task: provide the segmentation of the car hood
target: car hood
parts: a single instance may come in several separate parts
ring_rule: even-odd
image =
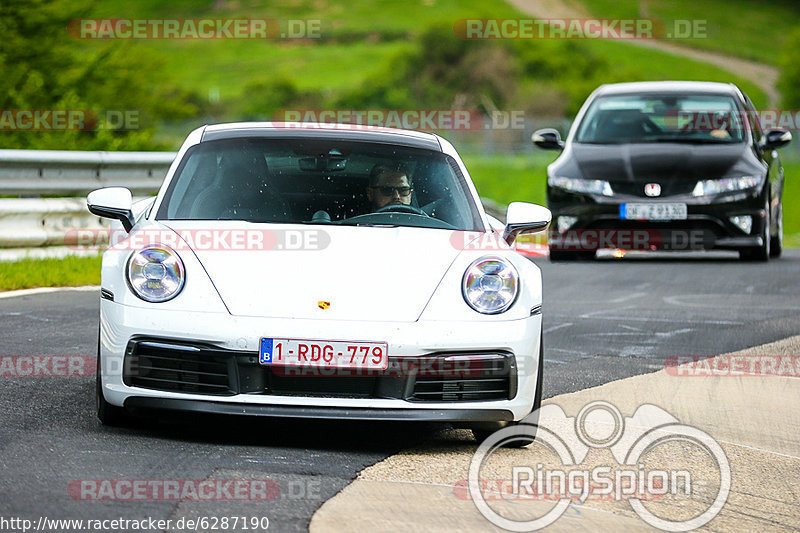
[[[587,179],[596,179],[613,181],[646,182],[654,180],[696,180],[723,177],[745,156],[746,144],[693,144],[671,143],[644,143],[642,144],[610,144],[604,145],[572,144],[572,153],[583,177]]]
[[[237,249],[190,245],[232,315],[290,318],[412,322],[418,319],[438,285],[459,252],[452,239],[453,232],[439,229],[391,227],[306,226],[229,222],[163,221],[187,241],[201,228],[217,232],[244,231],[263,234],[264,249],[242,246]],[[187,272],[187,286],[191,281],[191,273]]]

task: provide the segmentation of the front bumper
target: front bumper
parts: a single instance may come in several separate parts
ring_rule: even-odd
[[[653,198],[620,195],[613,198],[572,193],[553,188],[548,188],[548,205],[553,214],[549,241],[551,248],[558,250],[591,251],[603,248],[620,248],[646,250],[693,251],[718,249],[737,250],[761,246],[764,227],[768,222],[764,206],[763,194],[757,194],[752,191],[729,194],[720,197],[698,198],[688,195]],[[685,203],[687,207],[687,218],[683,220],[656,221],[620,219],[620,207],[621,203]],[[748,216],[752,218],[752,227],[747,233],[732,222],[731,217]],[[559,231],[559,220],[561,216],[575,217],[576,221],[566,231]]]
[[[538,378],[541,314],[518,320],[483,322],[422,322],[408,323],[307,320],[233,316],[221,313],[182,312],[136,308],[101,299],[101,341],[102,389],[107,402],[133,410],[157,408],[176,410],[279,416],[393,420],[475,421],[520,420],[532,410]],[[258,344],[261,337],[386,340],[389,344],[390,368],[388,374],[360,376],[344,375],[278,376],[258,362]],[[462,375],[436,376],[418,370],[432,367],[425,362],[468,355],[505,361],[504,372],[469,380]],[[178,346],[197,346],[208,351],[217,367],[197,367],[197,361],[180,360],[167,376],[156,372],[146,365],[160,357],[167,360],[176,354],[168,352],[141,352],[135,347],[158,340]],[[215,375],[220,380],[215,387],[193,386],[192,379],[205,374]],[[480,379],[493,379],[494,394],[482,394],[475,384]],[[179,386],[158,383],[174,380],[176,375],[182,375]],[[401,364],[399,374],[392,361],[402,363],[420,361],[418,365]],[[500,392],[496,386],[505,380],[508,386]],[[198,379],[197,384],[214,383]]]

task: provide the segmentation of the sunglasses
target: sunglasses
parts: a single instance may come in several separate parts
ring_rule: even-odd
[[[402,197],[406,197],[410,195],[413,189],[411,187],[403,186],[399,187],[387,186],[378,186],[376,187],[371,187],[372,189],[377,190],[384,196],[393,196],[395,191]]]

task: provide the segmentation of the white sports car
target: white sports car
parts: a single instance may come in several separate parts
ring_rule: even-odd
[[[193,131],[180,149],[157,196],[137,206],[126,188],[105,188],[88,195],[90,212],[120,221],[123,238],[114,240],[103,256],[97,383],[97,414],[104,424],[122,424],[133,414],[159,409],[283,417],[443,421],[471,427],[477,436],[522,419],[539,406],[542,383],[542,290],[540,269],[512,248],[518,233],[544,230],[550,222],[549,210],[533,204],[511,203],[505,226],[486,214],[465,166],[451,144],[434,134],[348,125],[241,123],[206,126]]]

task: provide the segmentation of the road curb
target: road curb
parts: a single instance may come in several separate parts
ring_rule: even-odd
[[[800,516],[795,512],[800,504],[800,412],[800,368],[793,367],[787,375],[701,375],[687,373],[685,364],[680,372],[674,367],[551,398],[544,403],[558,405],[570,416],[575,416],[588,401],[610,401],[627,417],[640,405],[651,404],[660,407],[685,424],[706,432],[719,442],[730,464],[732,475],[731,492],[719,515],[707,525],[715,531],[794,531],[800,528]],[[430,442],[390,457],[360,472],[357,479],[319,509],[312,518],[309,530],[313,533],[347,530],[395,531],[399,530],[438,531],[503,531],[489,523],[477,510],[472,501],[458,492],[459,482],[465,480],[476,444],[462,430],[450,432],[448,442]],[[588,502],[580,506],[572,505],[560,519],[548,527],[547,531],[654,530],[634,513],[627,502],[602,503]],[[790,356],[790,360],[800,364],[800,336],[709,359],[711,364],[731,361],[733,356]],[[530,450],[507,450],[507,461],[513,461],[514,454],[537,453]],[[528,503],[512,502],[511,512],[520,512]],[[667,513],[683,513],[679,505],[672,504]],[[543,502],[530,502],[527,511]]]

